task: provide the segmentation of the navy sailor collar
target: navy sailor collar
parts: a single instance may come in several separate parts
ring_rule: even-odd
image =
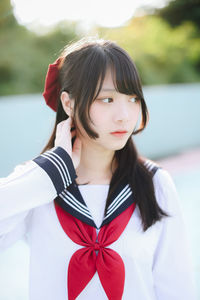
[[[72,160],[68,153],[61,147],[57,146],[43,153],[34,159],[32,160],[41,167],[48,175],[53,183],[58,195],[54,200],[56,202],[66,211],[78,219],[96,228],[97,227],[89,210],[86,203],[83,198],[77,184],[76,185],[75,179],[77,176],[73,164]],[[134,198],[133,192],[129,184],[125,180],[118,185],[118,186],[111,196],[111,200],[109,206],[107,207],[105,216],[100,227],[100,228],[106,224],[110,222],[125,210],[135,201]],[[146,167],[152,172],[152,175],[154,175],[158,168],[161,168],[151,160],[146,160],[145,163]]]
[[[86,203],[83,198],[77,184],[73,182],[69,187],[62,192],[55,200],[63,209],[80,220],[98,229],[100,228],[114,219],[134,202],[133,194],[129,184],[125,183],[121,183],[115,191],[111,197],[111,202],[107,209],[106,208],[106,213],[101,225],[99,228],[97,227],[89,210]]]

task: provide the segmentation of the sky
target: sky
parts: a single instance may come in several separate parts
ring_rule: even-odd
[[[94,24],[107,27],[116,27],[125,24],[135,13],[140,7],[140,13],[142,13],[141,7],[145,6],[156,7],[163,7],[170,0],[122,0],[120,1],[114,0],[58,0],[54,1],[48,0],[11,0],[14,9],[14,13],[19,23],[26,26],[30,29],[35,30],[39,27],[51,27],[60,21],[65,20],[74,21],[78,21],[87,32]]]

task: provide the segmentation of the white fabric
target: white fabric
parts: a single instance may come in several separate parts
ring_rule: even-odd
[[[12,174],[0,181],[0,248],[4,249],[25,236],[30,248],[30,300],[67,300],[67,269],[69,261],[74,252],[82,247],[70,240],[63,230],[57,218],[53,200],[56,196],[56,191],[47,173],[31,160],[22,165],[17,166]],[[158,170],[154,177],[154,183],[157,201],[160,206],[173,217],[166,218],[150,227],[147,231],[143,232],[139,210],[137,206],[126,228],[118,240],[109,246],[121,256],[125,265],[125,285],[122,300],[196,300],[194,293],[194,283],[190,249],[187,237],[187,233],[178,196],[170,175],[164,170]],[[105,200],[108,190],[108,185],[100,186],[79,186],[80,190],[97,225],[101,223],[105,206]],[[94,299],[103,300],[107,298],[96,272],[93,278],[79,296],[78,300]]]
[[[79,189],[86,204],[90,212],[97,227],[101,226],[103,220],[105,207],[106,203],[106,198],[108,193],[109,187],[109,185],[79,185]],[[99,231],[98,229],[97,232]]]

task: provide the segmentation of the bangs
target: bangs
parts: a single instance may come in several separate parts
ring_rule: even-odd
[[[140,79],[137,72],[136,67],[134,63],[128,55],[122,51],[119,51],[119,49],[111,48],[113,49],[107,49],[103,64],[101,64],[101,71],[99,75],[99,83],[97,91],[94,98],[95,100],[98,96],[102,87],[106,72],[110,67],[114,85],[117,92],[124,94],[129,95],[136,94],[139,100],[144,100],[143,92],[142,92]]]
[[[140,79],[135,65],[128,53],[115,43],[110,41],[104,41],[100,41],[84,44],[77,49],[67,54],[60,70],[60,75],[61,91],[66,90],[70,94],[71,98],[75,100],[74,105],[74,121],[76,124],[76,116],[79,120],[84,129],[91,138],[98,138],[98,134],[92,129],[91,125],[93,122],[90,117],[90,108],[92,104],[96,99],[101,91],[107,70],[110,68],[114,85],[117,92],[128,95],[135,95],[141,103],[142,117],[141,126],[133,133],[136,134],[142,130],[143,130],[147,122],[148,113],[142,90]]]

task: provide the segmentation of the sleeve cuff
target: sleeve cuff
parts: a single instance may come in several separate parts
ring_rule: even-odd
[[[32,160],[37,164],[43,169],[44,169],[51,179],[53,183],[58,195],[65,189],[74,181],[77,176],[73,164],[72,160],[68,153],[63,148],[58,146],[59,147],[55,147],[50,150],[43,153],[34,159]]]

